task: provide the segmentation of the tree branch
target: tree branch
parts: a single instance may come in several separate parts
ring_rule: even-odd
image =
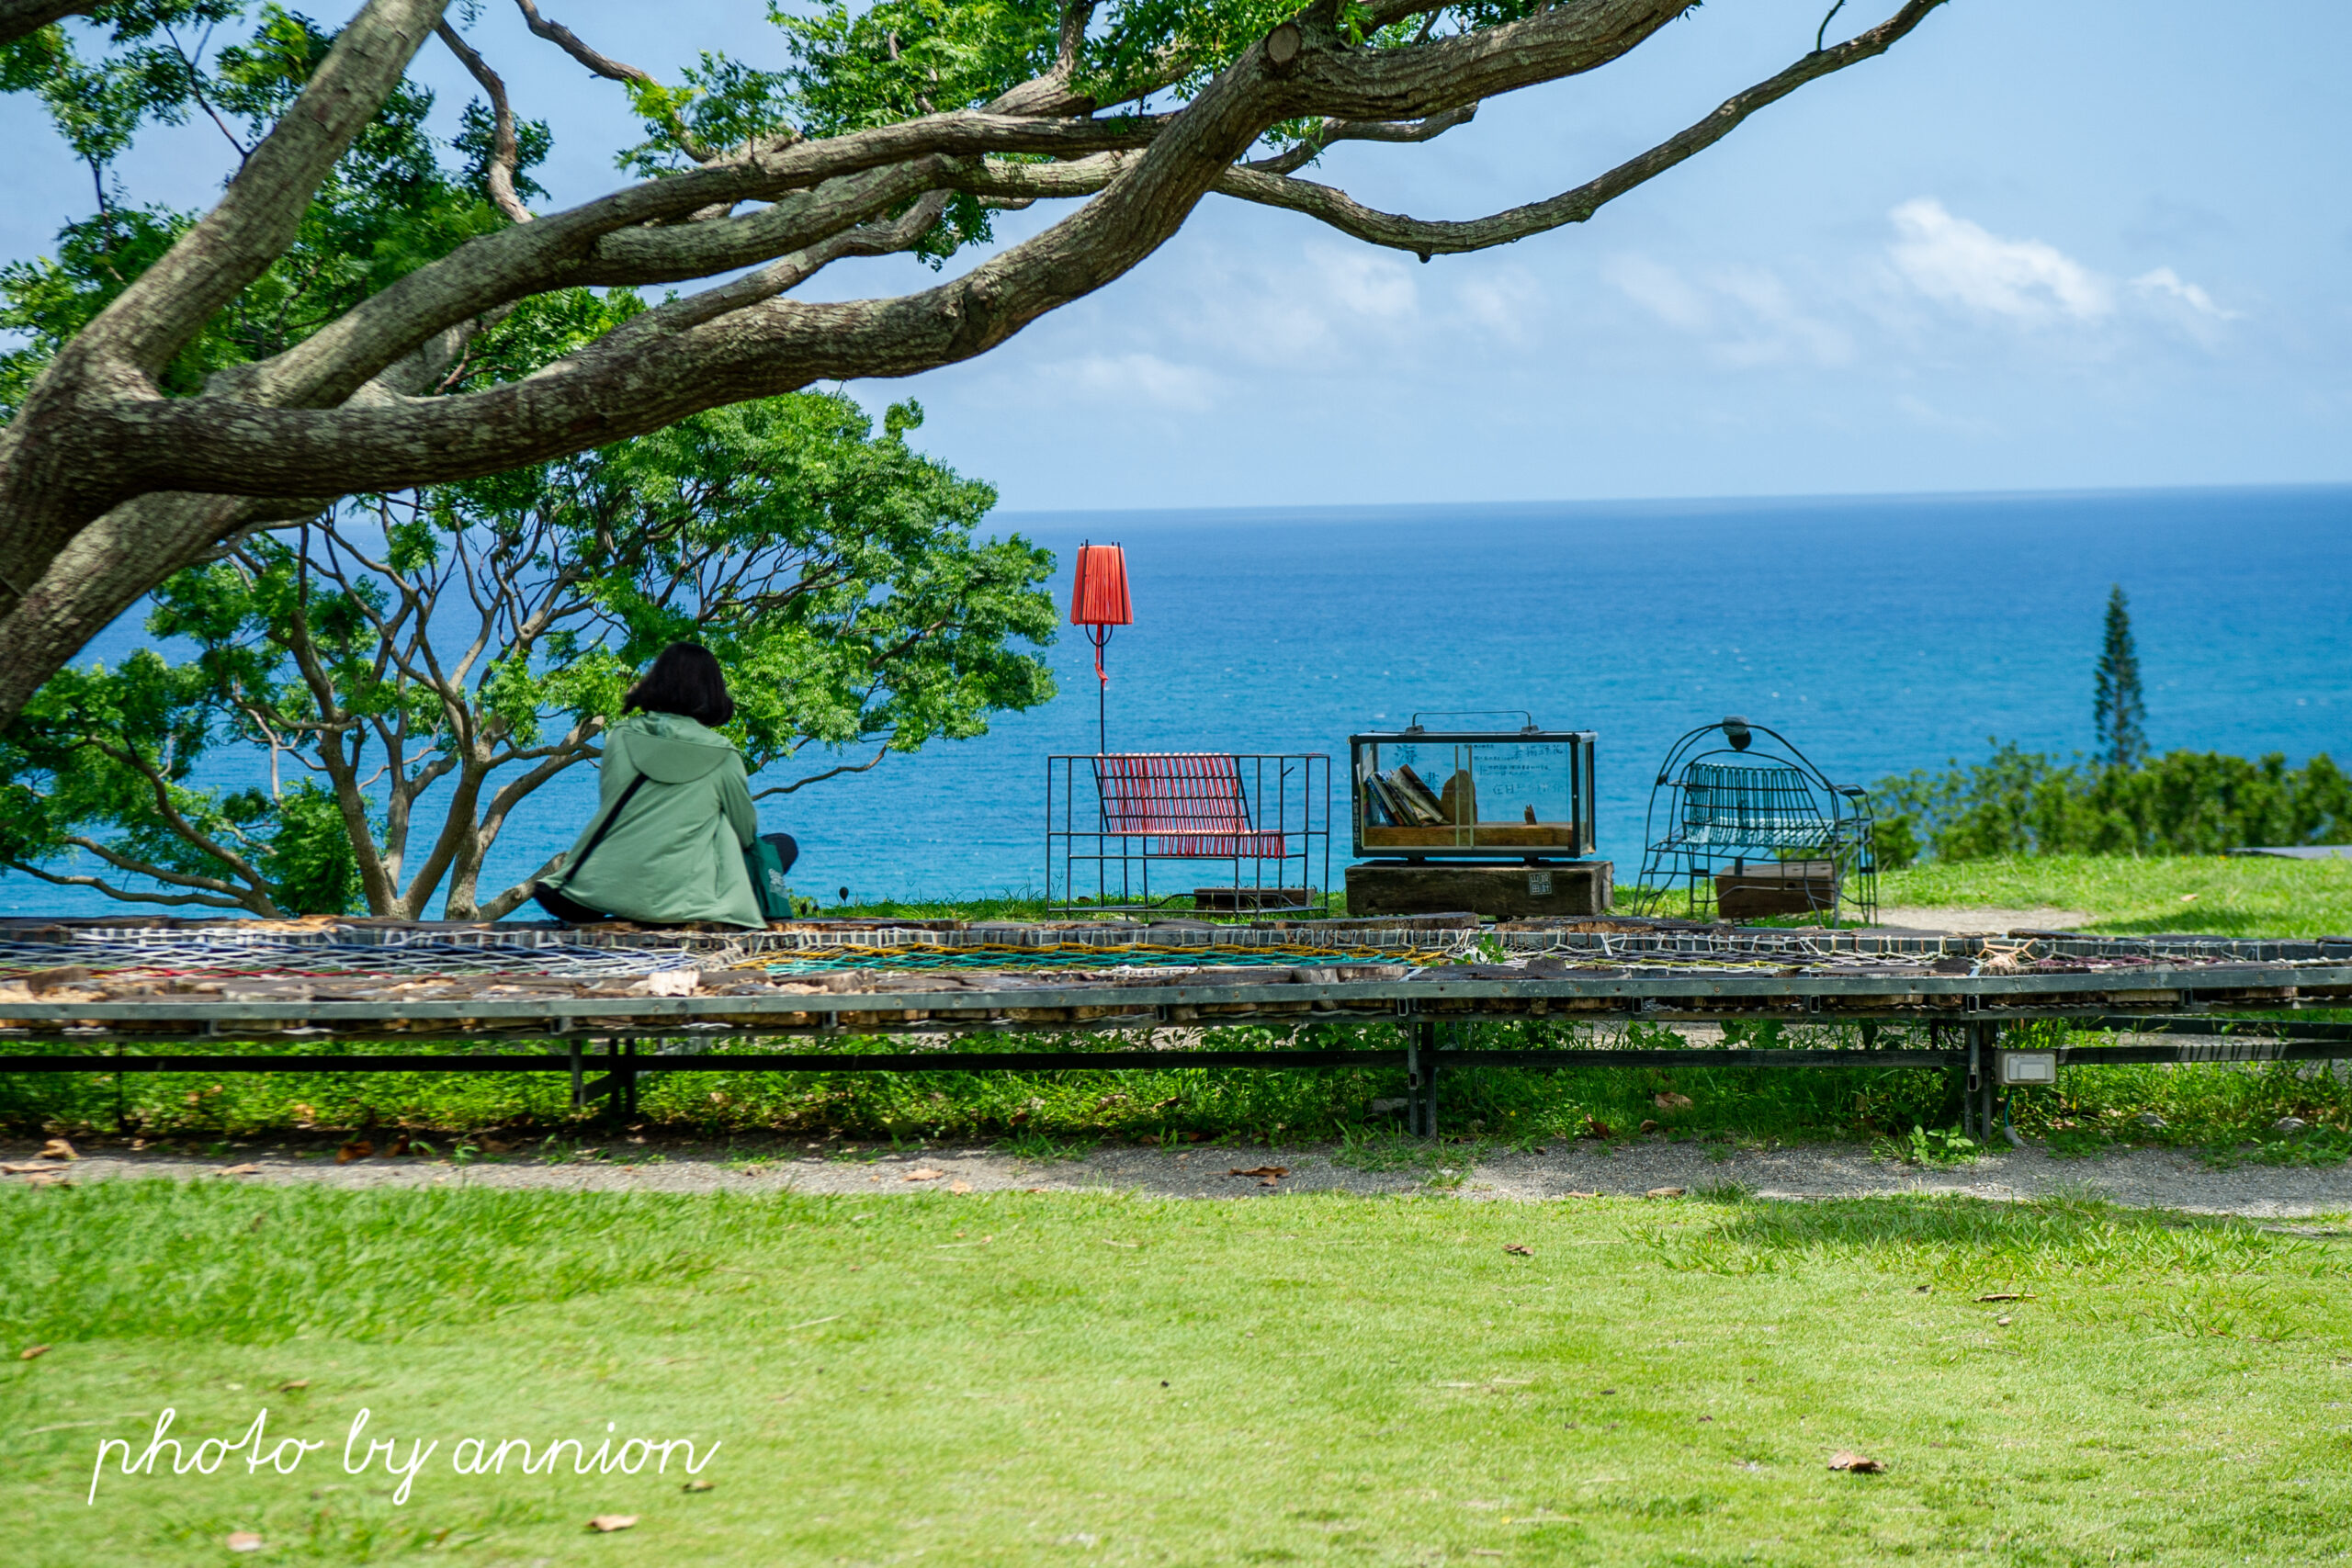
[[[754,793],[753,799],[763,799],[774,795],[786,795],[810,784],[847,774],[862,773],[876,767],[888,756],[888,747],[887,741],[867,762],[861,764],[843,764],[817,774],[805,777],[786,785],[771,786]]]
[[[0,46],[12,42],[69,16],[86,16],[99,9],[106,0],[0,0]]]
[[[185,489],[169,483],[118,491],[89,506],[68,499],[86,486],[74,442],[57,437],[105,404],[157,396],[153,379],[168,360],[290,245],[317,187],[398,82],[447,0],[370,0],[338,38],[295,103],[243,164],[220,201],[70,341],[44,370],[0,436],[0,583],[11,618],[23,592],[91,517],[141,491]]]
[[[1473,220],[1425,221],[1378,211],[1362,205],[1341,190],[1247,165],[1231,170],[1218,184],[1219,193],[1312,216],[1367,243],[1415,252],[1426,262],[1431,254],[1472,252],[1504,244],[1591,217],[1602,205],[1656,177],[1723,139],[1752,114],[1813,81],[1883,52],[1946,0],[1913,0],[1888,21],[1838,46],[1809,53],[1777,74],[1731,97],[1701,121],[1601,175],[1552,198]]]
[[[518,224],[531,221],[534,216],[521,201],[514,182],[519,156],[512,111],[503,80],[446,20],[437,23],[435,32],[461,62],[488,96],[493,114],[493,143],[484,180],[492,201],[511,220]]]
[[[217,312],[270,265],[292,242],[317,186],[356,136],[371,120],[446,7],[447,0],[369,0],[337,39],[295,103],[252,153],[218,204],[74,338],[57,362],[113,360],[152,378]]]
[[[133,596],[261,512],[231,497],[382,491],[482,475],[652,431],[706,409],[839,379],[912,375],[983,354],[1038,317],[1104,286],[1153,253],[1212,190],[1312,213],[1374,242],[1424,252],[1483,248],[1570,221],[1719,139],[1762,104],[1890,45],[1942,0],[1912,0],[1879,28],[1815,54],[1649,153],[1550,202],[1465,224],[1430,224],[1374,212],[1341,194],[1269,168],[1234,166],[1272,126],[1297,118],[1384,128],[1373,139],[1425,135],[1493,95],[1589,71],[1630,51],[1687,9],[1687,0],[1582,0],[1399,48],[1363,49],[1338,32],[1333,6],[1318,3],[1238,53],[1175,115],[1072,120],[984,112],[933,115],[815,141],[760,144],[707,165],[482,237],[401,279],[271,361],[218,375],[200,396],[162,398],[146,370],[269,259],[254,247],[298,216],[311,191],[286,171],[327,168],[442,11],[437,0],[368,0],[299,104],[265,141],[223,203],[59,355],[0,440],[0,593],[48,594],[40,607],[0,598],[0,716],[7,716],[94,625],[75,579]],[[458,395],[419,398],[387,385],[390,367],[465,323],[535,292],[612,276],[662,281],[748,265],[758,273],[646,313],[537,374]],[[1082,193],[1095,197],[1048,229],[932,288],[893,299],[817,302],[778,297],[830,260],[904,243],[886,213],[949,187],[1000,200]],[[196,280],[144,314],[125,304],[175,268]],[[995,152],[1079,160],[1012,170],[969,163]],[[1374,0],[1374,22],[1431,13],[1432,5]],[[746,200],[775,201],[780,210],[691,221]]]
[[[659,87],[658,82],[649,73],[605,55],[589,46],[565,26],[542,18],[532,0],[515,0],[532,34],[553,43],[596,75],[639,85]],[[696,163],[710,163],[715,155],[695,139],[674,109],[668,110],[665,117],[673,140]]]
[[[1343,141],[1372,141],[1390,142],[1424,142],[1473,119],[1478,107],[1476,102],[1416,120],[1375,121],[1324,120],[1317,134],[1276,155],[1241,164],[1243,168],[1281,175],[1292,174],[1314,160],[1329,146]]]
[[[93,889],[121,901],[171,907],[202,907],[232,909],[244,908],[266,918],[280,918],[283,912],[264,897],[259,908],[245,897],[198,892],[176,895],[141,892],[119,888],[96,876],[79,874],[57,874],[28,863],[7,861],[7,867],[55,886]],[[119,863],[89,840],[77,837],[71,840],[80,847],[89,848],[120,868],[141,874],[134,863]]]
[[[649,181],[564,212],[476,239],[435,264],[419,268],[269,361],[217,376],[207,389],[277,406],[332,404],[430,336],[532,294],[571,286],[680,282],[764,261],[872,215],[867,202],[888,191],[900,200],[932,182],[930,175],[881,175],[874,185],[826,186],[826,182],[932,158],[997,151],[1075,154],[1148,144],[1175,117],[1150,117],[1109,122],[1041,121],[1001,116],[941,116],[773,150],[664,179]],[[775,200],[784,211],[713,221],[714,240],[704,242],[697,225],[662,229],[700,210],[750,200]],[[807,206],[786,206],[785,199],[805,190]]]

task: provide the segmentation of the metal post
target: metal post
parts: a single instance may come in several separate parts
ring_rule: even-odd
[[[1437,1024],[1426,1021],[1420,1028],[1420,1136],[1437,1139]]]
[[[619,1101],[624,1116],[634,1116],[637,1111],[637,1075],[632,1066],[622,1069],[619,1084],[620,1091]],[[637,1052],[637,1038],[632,1036],[622,1042],[626,1059],[633,1059]]]
[[[1419,1133],[1420,1074],[1420,1026],[1417,1023],[1410,1023],[1405,1028],[1408,1077],[1406,1102],[1408,1136],[1418,1136]]]
[[[581,1042],[577,1036],[568,1042],[571,1080],[571,1106],[575,1111],[584,1105],[583,1061]]]
[[[1996,1104],[1998,1096],[1996,1047],[1999,1036],[1999,1024],[1988,1022],[1978,1026],[1983,1035],[1984,1055],[1979,1118],[1982,1134],[1980,1142],[1989,1147],[1996,1131]]]
[[[1983,1025],[1972,1023],[1965,1026],[1967,1052],[1962,1128],[1963,1135],[1982,1141],[1977,1124],[1978,1108],[1984,1083],[1981,1032]]]

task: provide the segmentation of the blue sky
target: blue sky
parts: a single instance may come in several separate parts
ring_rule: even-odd
[[[1811,87],[1581,227],[1431,265],[1360,245],[1306,220],[1212,199],[1184,232],[1127,277],[970,366],[852,389],[875,404],[912,394],[930,411],[921,444],[1001,489],[1008,508],[1066,509],[2066,488],[2352,480],[2352,146],[2341,133],[2341,70],[2352,49],[2352,10],[2336,0],[2261,0],[2226,14],[2173,0],[1956,0],[1890,55]],[[1609,71],[1485,107],[1475,123],[1425,147],[1344,146],[1320,174],[1370,202],[1430,217],[1465,217],[1564,189],[1657,141],[1804,51],[1823,5],[1714,0]],[[611,186],[610,152],[634,135],[619,95],[527,36],[512,7],[491,3],[470,34],[511,83],[520,112],[553,123],[559,154],[541,178],[564,200]],[[544,8],[608,51],[666,75],[704,47],[769,63],[777,52],[759,4],[555,2]],[[86,210],[89,183],[23,100],[0,103],[16,155],[0,253],[40,254],[61,216]],[[134,198],[198,204],[218,186],[225,148],[206,127],[160,136],[128,166]],[[883,262],[826,275],[831,295],[890,292],[928,280],[911,263]],[[421,59],[452,122],[468,85],[437,46]],[[1049,220],[1041,211],[1004,222],[1010,239]],[[1849,4],[1839,25],[1876,20]]]

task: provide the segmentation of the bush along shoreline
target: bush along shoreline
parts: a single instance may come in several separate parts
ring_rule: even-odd
[[[1926,855],[1947,861],[2061,854],[2189,855],[2222,853],[2246,845],[2286,846],[2352,841],[2352,779],[2325,752],[2293,769],[2278,752],[2253,760],[2221,753],[2178,750],[2124,766],[2077,757],[2069,762],[1996,740],[1986,762],[1889,776],[1872,787],[1879,818],[1875,839],[1880,866],[1898,869]]]

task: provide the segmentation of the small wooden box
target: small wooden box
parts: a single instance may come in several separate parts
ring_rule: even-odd
[[[1715,874],[1717,912],[1721,919],[1734,922],[1768,916],[1796,915],[1829,911],[1835,903],[1838,887],[1836,863],[1824,860],[1759,862]]]
[[[1464,911],[1501,919],[1599,915],[1607,911],[1611,902],[1613,865],[1605,860],[1536,865],[1482,865],[1443,862],[1424,864],[1358,863],[1346,868],[1348,908],[1350,916],[1388,916]]]

